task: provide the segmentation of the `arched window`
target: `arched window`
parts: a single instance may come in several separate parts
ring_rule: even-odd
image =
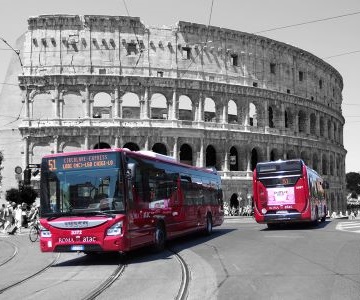
[[[206,148],[206,167],[215,167],[216,169],[216,151],[214,147],[210,145]]]
[[[153,147],[152,146],[152,151],[160,154],[167,155],[167,149],[165,145],[161,143],[155,143]]]
[[[229,162],[230,166],[230,171],[237,171],[239,170],[238,163],[238,152],[236,148],[235,147],[231,147],[230,150]]]
[[[183,144],[180,148],[180,162],[183,163],[190,165],[194,164],[193,163],[193,159],[192,148],[187,144]]]
[[[111,98],[109,94],[101,92],[102,93],[97,93],[94,98],[93,107],[93,118],[102,118],[107,119],[112,117],[111,108]]]

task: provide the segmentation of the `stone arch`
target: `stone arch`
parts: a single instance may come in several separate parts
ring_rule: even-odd
[[[251,102],[250,104],[249,102],[249,120],[250,126],[258,127],[257,126],[257,109],[255,104]]]
[[[64,142],[61,146],[61,152],[70,152],[77,151],[81,150],[81,144],[75,141],[70,141],[68,142]]]
[[[286,154],[286,159],[296,159],[297,157],[295,150],[291,149],[287,151]]]
[[[82,97],[77,94],[69,93],[63,95],[62,118],[74,118],[76,119],[84,117],[84,109]]]
[[[186,144],[182,144],[180,148],[180,155],[179,153],[180,162],[183,163],[190,165],[193,165],[193,152],[192,147],[188,144],[184,143]]]
[[[254,147],[251,151],[251,171],[255,171],[254,170],[257,164],[260,160],[259,159],[259,154],[257,149],[255,148]]]
[[[233,100],[229,100],[228,105],[228,123],[238,123],[237,109],[237,105],[235,101]]]
[[[272,106],[268,106],[268,125],[270,128],[274,128],[275,127],[274,124],[274,112]]]
[[[179,98],[179,107],[178,111],[179,113],[179,117],[178,115],[179,120],[186,120],[193,121],[193,105],[192,101],[189,97],[185,95],[181,95]]]
[[[319,172],[319,162],[317,153],[313,153],[312,162],[312,167],[315,171]]]
[[[334,175],[336,172],[337,171],[333,169],[335,169],[334,158],[333,154],[330,154],[330,175],[334,176]]]
[[[316,130],[317,126],[316,125],[316,117],[315,113],[311,113],[310,116],[310,134],[315,136],[316,134]]]
[[[301,151],[300,156],[300,157],[304,162],[307,166],[311,167],[312,166],[311,163],[310,155],[309,155],[308,151],[304,150],[305,151]]]
[[[210,98],[205,98],[204,104],[205,102],[204,109],[204,121],[207,122],[216,122],[216,105],[214,100]]]
[[[281,159],[281,156],[278,150],[278,149],[275,148],[271,150],[270,153],[270,161],[275,161]]]
[[[322,157],[321,161],[322,163],[322,174],[324,175],[328,175],[328,160],[326,154],[323,154]]]
[[[93,110],[92,114],[93,118],[100,118],[107,119],[112,117],[111,109],[112,107],[111,100],[111,96],[107,93],[103,92],[99,92],[94,95],[93,104]]]
[[[208,145],[206,149],[206,157],[205,166],[208,167],[215,167],[216,169],[217,163],[216,154],[217,154],[215,149],[212,145]]]
[[[302,110],[299,110],[298,115],[298,132],[302,133],[306,133],[307,125],[306,121],[307,119],[306,113]]]
[[[168,151],[166,145],[162,143],[155,143],[152,148],[151,150],[156,153],[166,155],[168,155]]]
[[[104,142],[100,142],[95,144],[93,149],[111,149],[111,147],[108,143]]]
[[[325,120],[323,116],[321,116],[320,119],[320,125],[319,123],[320,127],[319,125],[320,129],[320,137],[325,137]]]
[[[138,95],[134,93],[125,93],[122,98],[122,114],[123,118],[128,119],[140,119],[140,103]]]
[[[288,114],[289,115],[287,110],[285,110],[284,113],[284,126],[285,128],[289,128],[289,118]]]
[[[151,99],[151,103],[150,107],[151,111],[151,119],[168,119],[168,112],[167,101],[166,97],[162,94],[158,93],[156,93],[152,95]]]
[[[237,147],[232,146],[230,149],[229,156],[229,170],[232,171],[238,171],[239,169],[239,163],[238,152],[236,148]]]
[[[132,142],[127,142],[129,143],[125,143],[123,147],[124,148],[126,148],[132,151],[139,151],[140,149],[140,148],[136,143]]]
[[[36,93],[32,99],[30,107],[31,107],[30,112],[30,118],[35,119],[46,119],[53,118],[54,116],[54,107],[53,100],[51,96],[50,92],[46,93]]]
[[[332,137],[331,122],[331,120],[327,120],[327,130],[328,136],[327,134],[328,139],[330,139],[331,141]]]
[[[46,143],[35,143],[32,147],[31,154],[30,152],[29,159],[29,163],[34,164],[40,164],[41,162],[42,157],[53,152],[51,147],[50,144]]]

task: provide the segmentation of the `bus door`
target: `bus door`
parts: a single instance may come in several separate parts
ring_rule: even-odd
[[[193,185],[191,177],[186,175],[181,175],[181,188],[183,196],[183,204],[182,208],[183,218],[183,224],[184,224],[183,228],[185,231],[190,230],[195,226],[196,226],[197,220],[197,210],[194,185]]]
[[[127,211],[128,219],[128,231],[131,247],[135,247],[150,243],[153,239],[152,232],[152,228],[149,205],[150,191],[148,184],[148,176],[141,167],[138,162],[134,162],[133,158],[128,158],[128,187],[128,207]]]

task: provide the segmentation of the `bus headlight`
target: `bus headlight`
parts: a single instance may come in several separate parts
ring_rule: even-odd
[[[107,229],[107,235],[110,236],[121,235],[122,233],[123,222],[121,221],[114,224],[114,225]]]
[[[39,224],[40,233],[40,237],[43,238],[51,238],[52,234],[51,236],[51,232],[44,227],[40,225]]]

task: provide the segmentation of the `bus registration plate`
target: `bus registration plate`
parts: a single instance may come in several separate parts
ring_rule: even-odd
[[[84,245],[72,245],[71,248],[72,251],[83,251],[84,249]]]
[[[286,210],[280,210],[276,211],[276,214],[286,214],[289,212]]]

